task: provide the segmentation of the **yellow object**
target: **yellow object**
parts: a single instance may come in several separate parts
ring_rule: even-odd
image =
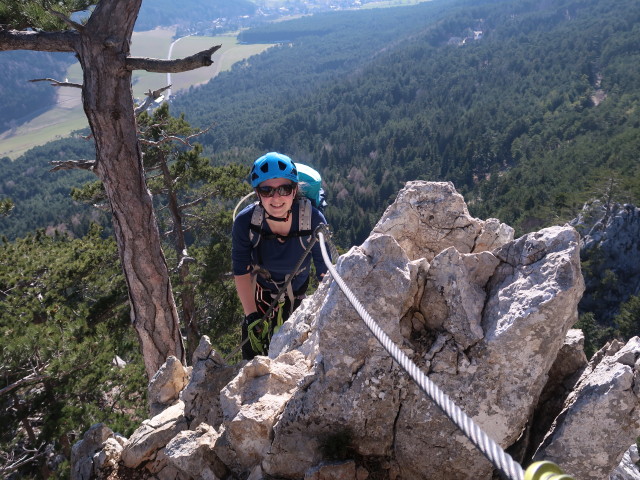
[[[560,468],[554,463],[547,461],[540,461],[532,464],[525,470],[524,480],[575,480],[571,476],[564,474]]]

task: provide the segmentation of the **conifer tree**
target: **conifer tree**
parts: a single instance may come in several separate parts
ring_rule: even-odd
[[[96,161],[78,164],[94,172],[103,183],[113,215],[113,225],[131,304],[131,319],[139,338],[147,374],[150,378],[170,355],[185,359],[177,312],[150,196],[146,185],[136,127],[131,89],[132,71],[140,69],[152,72],[180,72],[212,64],[211,55],[220,47],[214,47],[186,58],[177,60],[162,60],[130,57],[130,48],[132,33],[142,0],[55,0],[29,0],[0,3],[0,51],[15,50],[31,50],[75,53],[83,70],[82,100],[96,146]],[[89,11],[93,6],[84,24],[70,18],[73,12]]]
[[[0,201],[0,216],[5,216],[9,214],[10,212],[14,207],[13,202],[9,199],[3,199],[1,200]]]
[[[71,239],[62,235],[46,236],[42,230],[12,242],[0,242],[0,386],[0,478],[46,478],[55,471],[57,478],[64,478],[67,467],[59,463],[63,457],[69,461],[71,445],[94,423],[101,420],[124,435],[129,435],[145,415],[146,378],[135,335],[129,325],[126,286],[118,260],[118,252],[113,239],[103,239],[100,228],[94,225],[82,239]]]

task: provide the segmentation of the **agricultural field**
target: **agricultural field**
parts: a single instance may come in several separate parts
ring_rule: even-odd
[[[233,64],[265,50],[272,45],[242,45],[237,42],[237,38],[234,34],[211,37],[184,37],[175,42],[171,52],[171,58],[181,58],[216,45],[222,46],[213,56],[214,62],[212,66],[187,72],[170,75],[137,71],[133,75],[132,87],[134,98],[141,101],[148,90],[154,90],[172,84],[171,94],[205,83],[222,71],[230,69]],[[80,89],[74,88],[59,88],[56,105],[28,122],[0,135],[0,158],[5,156],[14,159],[32,147],[44,144],[52,140],[65,137],[77,130],[87,128],[88,124],[82,107]],[[154,30],[134,33],[132,41],[132,56],[167,59],[175,30],[171,28],[159,28]],[[66,77],[67,82],[82,83],[82,73],[79,63],[69,66]]]

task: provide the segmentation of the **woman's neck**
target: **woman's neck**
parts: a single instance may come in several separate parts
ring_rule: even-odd
[[[278,221],[270,220],[267,216],[267,223],[272,233],[285,236],[289,234],[291,229],[292,219],[292,215],[289,215],[289,218],[285,221]]]

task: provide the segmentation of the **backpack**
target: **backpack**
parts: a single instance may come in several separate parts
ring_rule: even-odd
[[[322,187],[322,179],[319,172],[304,164],[296,163],[296,167],[298,172],[298,176],[300,181],[300,189],[302,194],[311,200],[313,206],[322,212],[327,205],[324,191]]]

